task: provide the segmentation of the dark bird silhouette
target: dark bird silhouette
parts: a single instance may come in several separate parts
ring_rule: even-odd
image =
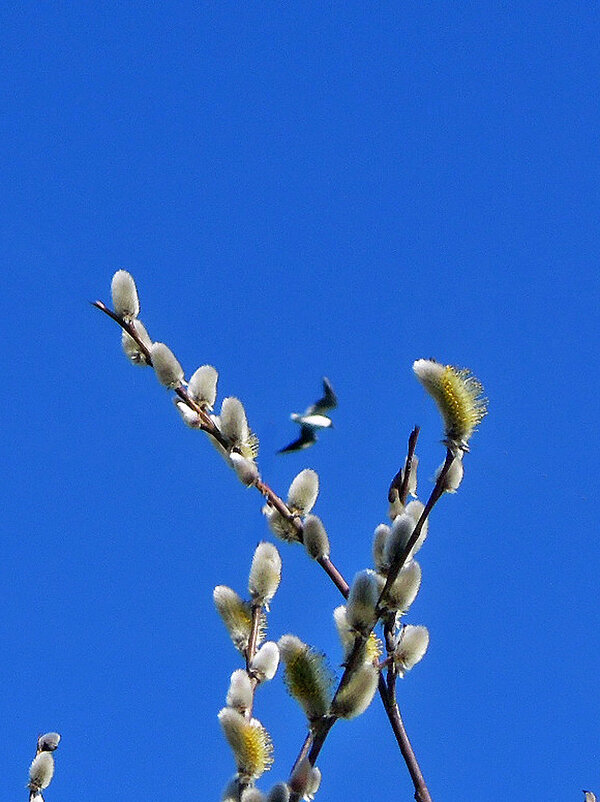
[[[299,424],[301,428],[300,435],[297,439],[278,451],[278,453],[286,453],[307,448],[314,444],[318,440],[316,432],[320,429],[331,428],[333,423],[330,417],[324,413],[337,407],[337,399],[330,382],[327,378],[323,376],[323,396],[317,401],[306,409],[303,414],[294,413],[290,415],[291,420]]]

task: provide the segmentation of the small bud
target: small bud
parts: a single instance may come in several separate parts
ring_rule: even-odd
[[[151,356],[154,369],[159,382],[168,389],[174,389],[180,386],[184,377],[184,373],[182,368],[172,351],[164,343],[154,342],[151,348]]]
[[[281,577],[282,562],[277,547],[266,541],[259,543],[254,553],[251,566],[248,587],[252,598],[255,603],[267,606],[275,594],[279,586]]]
[[[376,621],[375,609],[381,590],[381,583],[376,573],[369,568],[356,574],[350,589],[346,607],[347,620],[351,628],[365,635],[369,633]]]
[[[145,352],[140,347],[137,341],[124,330],[122,332],[122,347],[124,352],[131,362],[140,366],[147,366],[149,363]],[[142,322],[138,320],[132,320],[131,324],[135,330],[140,340],[145,346],[149,352],[152,346],[152,342]]]
[[[382,573],[386,573],[389,568],[389,564],[385,558],[385,545],[390,534],[391,530],[389,526],[385,524],[381,524],[375,528],[372,551],[375,568]]]
[[[38,738],[37,747],[37,752],[48,751],[53,751],[57,748],[61,738],[60,734],[54,732],[50,732],[42,735]]]
[[[417,485],[417,471],[419,460],[418,456],[415,454],[413,454],[410,471],[408,476],[407,491],[410,496],[416,497]],[[405,473],[406,465],[402,472]]]
[[[384,561],[388,567],[397,566],[401,561],[407,545],[415,529],[415,522],[412,516],[404,512],[396,518],[392,525],[390,534],[386,541],[384,551]]]
[[[372,664],[364,663],[356,668],[347,682],[339,690],[332,703],[332,713],[340,718],[351,719],[363,713],[371,702],[377,689],[379,676],[379,669]]]
[[[34,758],[29,770],[29,781],[28,786],[31,791],[37,791],[42,790],[48,787],[52,779],[54,772],[54,760],[51,751],[42,751]]]
[[[126,320],[137,318],[140,310],[139,299],[135,282],[131,274],[124,270],[118,270],[113,276],[111,284],[111,291],[114,311],[120,317]]]
[[[315,766],[312,770],[303,799],[311,802],[314,798],[320,787],[322,777],[320,769]]]
[[[393,584],[389,589],[384,600],[385,608],[391,611],[396,611],[404,615],[408,610],[417,596],[422,580],[422,574],[420,566],[416,561],[412,560],[402,568]]]
[[[304,469],[295,477],[290,486],[288,493],[288,505],[295,514],[303,516],[309,513],[312,509],[317,499],[319,488],[319,483],[318,474],[311,469]]]
[[[276,643],[271,641],[267,641],[262,646],[251,661],[250,669],[260,682],[273,679],[276,673],[279,663],[279,649]]]
[[[596,796],[593,792],[584,790],[583,792],[585,796],[584,802],[596,802]]]
[[[202,421],[199,414],[188,406],[185,402],[177,397],[174,397],[174,404],[180,414],[183,421],[189,428],[198,429],[202,427]]]
[[[413,369],[417,377],[434,400],[442,416],[445,427],[445,436],[449,446],[456,449],[468,450],[468,441],[476,428],[487,413],[487,400],[482,396],[483,390],[481,383],[466,369],[461,369],[448,365],[443,365],[433,360],[420,359],[414,362]]]
[[[189,381],[188,387],[188,391],[192,399],[201,406],[206,407],[211,410],[216,400],[217,390],[218,372],[212,365],[203,365],[195,371]]]
[[[444,478],[442,488],[444,492],[455,493],[460,485],[462,481],[464,473],[464,468],[462,460],[459,456],[455,456]],[[436,482],[441,474],[441,472],[445,463],[442,463],[437,470],[435,476]]]
[[[247,672],[243,669],[238,669],[232,673],[226,700],[227,706],[235,709],[242,713],[244,713],[252,707],[253,699],[253,691],[252,682]]]
[[[273,749],[270,736],[258,720],[254,719],[249,720],[237,711],[231,708],[223,708],[218,715],[225,736],[233,752],[239,774],[245,779],[256,779],[269,769],[273,760],[272,755]]]
[[[267,802],[289,802],[290,796],[290,791],[289,786],[285,783],[279,783],[272,788],[267,797]]]
[[[329,557],[330,551],[330,546],[327,534],[321,520],[316,516],[312,515],[308,515],[304,521],[303,526],[303,541],[307,552],[313,559],[318,560],[324,557]]]
[[[311,721],[323,717],[328,712],[331,696],[332,677],[326,666],[323,655],[319,654],[294,635],[284,635],[279,639],[278,644],[281,658],[285,664],[285,680],[289,693],[300,704]]]
[[[296,794],[304,799],[309,787],[311,783],[313,768],[308,758],[309,757],[304,757],[294,768],[289,781],[290,789]]]
[[[238,478],[246,487],[253,486],[259,478],[258,468],[255,462],[247,458],[236,452],[231,452],[230,457],[231,463]]]
[[[403,629],[393,656],[394,662],[401,677],[424,657],[429,644],[429,633],[426,627],[422,626],[405,625]]]
[[[213,594],[214,603],[226,627],[235,647],[242,652],[247,648],[250,636],[252,624],[252,613],[250,605],[242,600],[235,591],[223,584],[215,588]]]
[[[247,787],[242,793],[240,800],[240,802],[265,802],[266,797],[260,790],[255,787]]]

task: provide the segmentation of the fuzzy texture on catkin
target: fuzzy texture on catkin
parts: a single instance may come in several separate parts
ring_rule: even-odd
[[[212,410],[216,400],[217,392],[218,372],[212,365],[203,365],[196,370],[189,380],[188,389],[190,396],[195,402],[201,406],[206,407]]]
[[[412,669],[424,656],[427,650],[429,643],[429,632],[425,626],[420,626],[406,625],[403,629],[400,639],[393,656],[394,662],[398,670],[398,674],[403,677],[406,671]]]
[[[445,426],[445,434],[448,444],[456,448],[467,449],[469,440],[475,429],[487,413],[487,400],[482,396],[483,390],[481,383],[466,369],[461,369],[448,365],[443,365],[433,360],[421,359],[414,362],[413,369],[417,377],[434,400],[442,416]]]
[[[401,614],[405,614],[409,609],[416,597],[420,588],[422,577],[421,566],[414,560],[404,566],[391,586],[386,594],[384,601],[385,608],[391,611],[396,611]]]
[[[328,712],[331,696],[332,676],[325,663],[324,656],[314,650],[294,635],[284,635],[279,639],[278,644],[281,658],[285,665],[285,682],[290,694],[303,708],[309,720],[314,720],[322,717]]]
[[[158,380],[165,388],[174,389],[180,386],[184,377],[184,372],[176,357],[166,344],[159,342],[152,343],[151,352],[152,363]]]
[[[183,421],[187,426],[193,429],[199,429],[202,425],[202,421],[199,414],[188,406],[184,401],[176,397],[173,398],[174,404],[180,414]]]
[[[249,577],[248,588],[253,601],[258,604],[266,605],[272,600],[279,586],[281,579],[282,562],[277,548],[268,541],[262,541],[257,547],[253,556]]]
[[[330,553],[330,546],[327,534],[321,519],[314,515],[308,515],[303,522],[303,539],[304,545],[309,556],[316,560],[322,559],[324,557],[329,557]]]
[[[113,308],[116,314],[125,320],[129,320],[137,317],[140,310],[139,298],[135,282],[131,274],[124,270],[118,270],[113,276],[111,284],[111,292],[113,304]]]
[[[253,691],[252,682],[247,672],[243,669],[238,669],[231,674],[230,683],[226,699],[227,706],[235,709],[242,713],[251,708],[253,701]]]
[[[258,720],[254,719],[249,720],[232,708],[223,708],[218,715],[225,736],[233,752],[238,771],[243,778],[256,779],[271,767],[273,750],[270,737],[265,729]]]
[[[252,460],[247,458],[236,452],[231,452],[229,458],[235,472],[239,480],[247,487],[254,485],[259,477],[259,472],[256,463]]]
[[[368,634],[375,622],[375,612],[378,599],[382,588],[380,579],[374,571],[367,569],[356,574],[351,586],[346,605],[346,614],[349,626],[363,634]]]
[[[55,751],[59,744],[61,737],[59,733],[54,732],[50,732],[42,735],[38,738],[37,747],[38,752],[47,751]]]
[[[250,431],[244,407],[240,400],[234,397],[228,397],[223,400],[219,420],[221,431],[231,445],[231,448],[236,449],[244,457],[251,460],[258,455],[258,438]]]
[[[392,529],[387,524],[381,524],[376,527],[374,534],[372,551],[374,563],[377,570],[382,573],[388,573],[389,565],[385,557],[385,545]]]
[[[288,493],[288,505],[293,513],[303,516],[308,514],[313,508],[318,496],[319,490],[319,480],[318,475],[313,469],[304,469],[295,477],[290,486]]]
[[[147,356],[133,337],[123,330],[122,333],[122,347],[125,354],[130,360],[134,364],[141,366],[146,366],[149,364]],[[140,340],[145,346],[149,352],[152,346],[152,342],[144,325],[140,320],[132,320],[131,324],[138,336]]]
[[[301,536],[299,532],[292,521],[287,519],[276,509],[266,504],[262,510],[267,519],[268,526],[272,533],[282,540],[289,542],[301,542]]]
[[[29,780],[28,787],[33,791],[39,791],[47,788],[51,782],[54,772],[54,760],[51,751],[41,751],[34,759],[31,764],[29,771]]]
[[[400,562],[405,551],[405,549],[415,528],[416,523],[413,517],[406,512],[396,517],[392,525],[390,534],[386,541],[384,549],[384,560],[388,567],[396,565]]]
[[[285,783],[278,783],[272,788],[267,796],[267,802],[289,802],[290,795],[290,791],[289,786]]]
[[[342,687],[334,699],[332,705],[332,713],[341,718],[350,719],[362,714],[367,708],[371,702],[377,689],[379,674],[379,670],[372,664],[364,663],[356,668],[347,682]]]
[[[225,625],[235,647],[242,652],[247,648],[250,636],[252,624],[252,611],[250,605],[242,600],[234,590],[221,584],[215,588],[213,592],[214,603]]]
[[[258,789],[254,787],[247,787],[242,793],[240,800],[240,802],[265,802],[266,798],[264,794]]]
[[[260,682],[273,679],[276,673],[279,663],[279,649],[277,643],[270,641],[266,641],[261,647],[255,655],[250,664],[250,669]]]
[[[459,456],[455,456],[448,470],[443,479],[442,490],[449,493],[455,493],[460,485],[464,475],[464,468],[462,460]],[[437,482],[445,463],[442,463],[436,471],[435,477]]]

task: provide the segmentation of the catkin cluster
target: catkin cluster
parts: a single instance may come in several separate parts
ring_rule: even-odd
[[[55,765],[53,752],[57,749],[61,736],[55,732],[49,732],[39,737],[37,742],[36,755],[30,766],[28,786],[30,802],[44,802],[44,798],[41,792],[49,787],[53,777]]]

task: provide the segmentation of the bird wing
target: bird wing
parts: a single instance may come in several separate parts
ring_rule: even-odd
[[[313,445],[318,438],[311,427],[302,425],[300,435],[297,439],[290,443],[285,447],[279,450],[277,453],[286,453],[303,449]]]
[[[323,377],[323,396],[306,410],[305,415],[320,414],[337,407],[337,398],[330,382],[327,377]]]

